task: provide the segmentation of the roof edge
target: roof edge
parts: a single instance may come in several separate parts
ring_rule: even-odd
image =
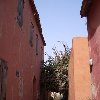
[[[42,28],[41,27],[39,15],[35,5],[34,0],[29,0],[30,2],[31,7],[32,9],[33,15],[35,19],[36,23],[38,27],[39,32],[44,45],[45,47],[46,45],[42,32]]]
[[[94,0],[83,0],[80,12],[81,18],[83,17],[87,17],[88,14],[91,7],[92,1]]]

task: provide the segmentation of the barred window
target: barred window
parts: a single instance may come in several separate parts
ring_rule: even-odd
[[[23,24],[23,12],[24,4],[24,0],[18,0],[17,13],[17,23],[18,23],[21,28]]]
[[[34,27],[31,21],[30,28],[29,39],[29,43],[32,48],[33,46],[33,39]]]

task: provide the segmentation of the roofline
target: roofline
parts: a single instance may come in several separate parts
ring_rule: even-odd
[[[81,18],[83,17],[87,17],[88,14],[93,0],[83,0],[80,12]]]
[[[30,3],[32,10],[36,23],[38,27],[39,32],[44,45],[45,47],[46,45],[42,32],[42,28],[41,27],[39,15],[35,5],[34,0],[29,0],[30,2]]]

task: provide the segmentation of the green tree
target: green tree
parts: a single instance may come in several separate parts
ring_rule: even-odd
[[[64,50],[62,51],[58,51],[56,47],[52,48],[54,56],[53,57],[48,55],[48,60],[47,60],[44,62],[42,62],[41,73],[41,79],[40,77],[41,81],[40,79],[41,84],[41,88],[43,88],[48,91],[57,92],[63,93],[63,95],[66,90],[67,88],[68,90],[68,66],[70,55],[70,50],[68,46],[62,43],[62,44],[64,48]],[[47,53],[46,54],[47,56]]]

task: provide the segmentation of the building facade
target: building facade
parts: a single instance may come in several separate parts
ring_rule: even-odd
[[[90,72],[89,59],[89,55],[88,40],[86,37],[75,37],[73,38],[72,47],[71,54],[69,64],[68,77],[69,75],[69,96],[68,100],[91,100],[91,87]]]
[[[92,76],[91,80],[92,78],[91,82],[92,80],[92,99],[95,100],[100,100],[100,0],[83,0],[80,15],[81,13],[81,17],[86,17],[87,19],[87,26],[88,34],[89,48],[90,58],[92,59],[93,63],[91,75]]]
[[[44,40],[44,38],[42,34],[42,30],[40,22],[39,15],[37,11],[33,0],[1,0],[0,3],[0,100],[38,100],[40,97],[40,86],[39,88],[40,73],[41,61],[43,61],[44,57],[44,47],[46,44]]]

